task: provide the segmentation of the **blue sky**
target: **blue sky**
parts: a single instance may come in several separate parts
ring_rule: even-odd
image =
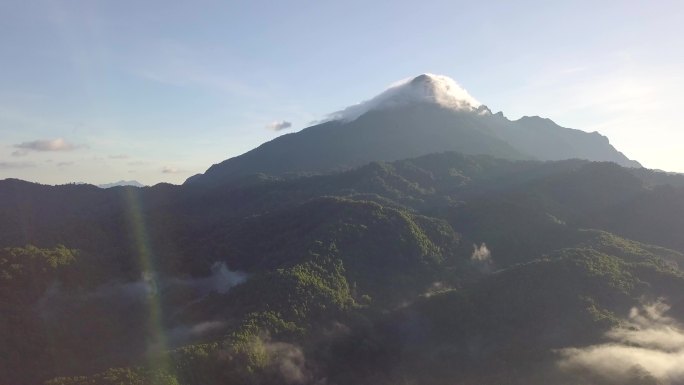
[[[396,80],[426,72],[451,76],[481,102],[513,119],[528,115],[547,116],[563,126],[601,132],[622,152],[648,167],[684,172],[684,133],[680,115],[684,102],[684,1],[504,1],[487,3],[448,1],[191,1],[3,0],[0,6],[0,178],[13,177],[50,184],[80,181],[98,184],[131,178],[150,185],[162,181],[178,183],[220,161],[242,153],[283,133],[299,130],[325,115],[374,96]],[[279,120],[293,123],[289,129],[276,131],[268,127]]]

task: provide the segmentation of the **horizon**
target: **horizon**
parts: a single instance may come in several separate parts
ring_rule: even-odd
[[[435,1],[416,7],[414,2],[264,5],[252,3],[234,6],[215,3],[174,5],[160,2],[26,2],[10,1],[0,6],[2,57],[5,69],[0,75],[4,86],[0,94],[0,147],[0,179],[15,178],[46,184],[82,182],[98,185],[121,180],[136,180],[144,184],[179,183],[221,161],[241,154],[284,133],[296,132],[337,111],[373,97],[399,80],[427,72],[448,75],[494,112],[501,111],[511,120],[534,115],[548,118],[562,126],[605,135],[617,150],[648,168],[684,173],[684,158],[680,157],[684,134],[679,129],[678,108],[684,100],[678,91],[683,84],[684,49],[661,37],[684,34],[684,4],[672,1],[653,6],[636,0],[615,5],[584,2],[571,4],[501,3],[489,6]],[[387,20],[379,31],[376,25],[380,19]]]

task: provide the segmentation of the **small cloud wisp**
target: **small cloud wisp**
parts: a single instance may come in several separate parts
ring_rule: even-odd
[[[291,128],[292,127],[292,123],[288,121],[282,120],[280,121],[275,121],[270,123],[267,127],[269,129],[273,131],[279,131]]]
[[[44,152],[59,152],[72,151],[84,147],[83,145],[77,145],[68,142],[62,138],[55,138],[57,139],[39,140],[29,141],[20,143],[13,146],[17,150],[12,153],[13,156],[22,156],[27,155],[29,151]]]

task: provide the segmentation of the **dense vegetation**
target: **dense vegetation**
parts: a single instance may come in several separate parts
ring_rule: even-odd
[[[42,186],[14,180],[0,181],[0,333],[0,384],[221,384],[225,383],[434,384],[613,384],[616,380],[562,369],[558,364],[566,350],[603,343],[613,330],[627,325],[634,308],[665,300],[670,307],[667,317],[684,320],[684,245],[680,234],[684,226],[684,184],[680,176],[623,168],[611,163],[508,161],[482,156],[443,153],[389,163],[374,163],[342,173],[281,178],[257,174],[217,185],[156,186],[149,188],[120,187],[102,190],[89,186]],[[658,383],[659,379],[639,368],[635,383]]]

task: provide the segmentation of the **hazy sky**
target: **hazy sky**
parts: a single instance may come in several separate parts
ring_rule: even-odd
[[[513,119],[528,115],[547,116],[563,126],[604,133],[619,150],[648,167],[684,172],[684,73],[684,1],[504,1],[487,3],[448,1],[196,1],[1,0],[0,5],[0,178],[13,177],[50,184],[77,181],[102,183],[131,178],[150,185],[162,181],[178,183],[220,161],[242,153],[285,132],[296,131],[334,111],[376,95],[394,81],[425,72],[449,75],[481,102]]]

